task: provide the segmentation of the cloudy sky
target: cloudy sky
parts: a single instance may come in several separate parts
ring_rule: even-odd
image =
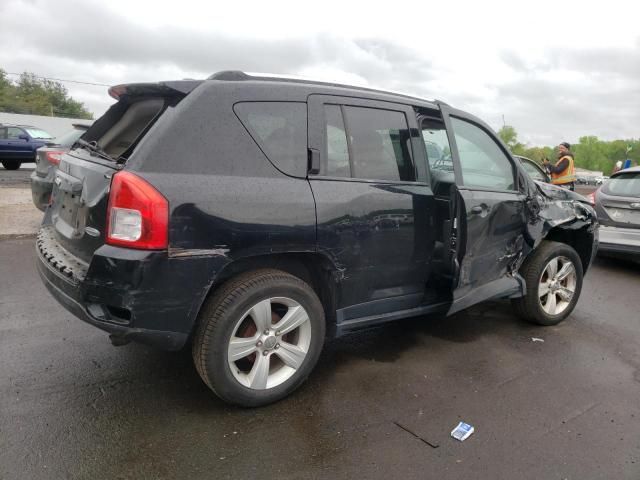
[[[496,129],[505,121],[516,128],[522,140],[532,145],[555,144],[562,140],[575,141],[581,135],[596,135],[606,139],[640,137],[640,7],[624,1],[591,2],[565,1],[503,2],[489,0],[469,2],[356,2],[325,0],[321,2],[236,1],[38,0],[0,0],[0,67],[9,72],[29,71],[43,76],[104,84],[183,78],[203,78],[216,71],[232,69],[261,72],[286,73],[402,91],[430,99],[437,98],[482,117]],[[104,87],[65,83],[70,93],[98,116],[112,103]]]

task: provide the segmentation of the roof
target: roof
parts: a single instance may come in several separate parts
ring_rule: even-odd
[[[227,71],[221,71],[213,74],[206,79],[209,80],[232,81],[269,81],[284,82],[315,85],[330,87],[345,88],[367,92],[386,94],[402,97],[413,100],[418,100],[424,102],[445,104],[447,103],[437,100],[430,100],[405,93],[371,87],[362,86],[350,84],[345,84],[325,81],[292,75],[287,75],[268,73],[245,72],[237,70],[231,70]]]
[[[12,127],[31,128],[39,128],[31,125],[18,124],[4,123],[0,123],[0,126],[7,127]]]

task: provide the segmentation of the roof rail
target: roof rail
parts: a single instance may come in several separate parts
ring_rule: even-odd
[[[238,70],[228,70],[214,73],[207,78],[207,80],[234,81],[264,80],[279,81],[297,83],[308,83],[326,86],[346,88],[378,93],[389,94],[430,103],[437,103],[432,100],[426,99],[405,93],[387,90],[381,88],[339,83],[308,78],[300,76],[268,73],[245,72]],[[438,102],[445,105],[447,104],[443,102]]]

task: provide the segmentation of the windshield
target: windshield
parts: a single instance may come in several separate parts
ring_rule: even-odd
[[[41,139],[52,139],[53,137],[52,135],[40,129],[32,128],[27,128],[25,129],[32,138]]]
[[[55,142],[62,147],[66,148],[70,148],[87,129],[79,129],[75,128],[71,130],[60,136],[55,138]]]
[[[630,173],[622,174],[610,179],[606,185],[606,191],[613,195],[633,197],[640,197],[640,172]]]

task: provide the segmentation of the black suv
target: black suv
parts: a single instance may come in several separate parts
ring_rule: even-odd
[[[226,401],[245,406],[262,405],[283,398],[300,385],[314,368],[327,335],[337,335],[392,320],[433,313],[450,314],[488,299],[512,298],[518,313],[537,324],[555,325],[572,312],[597,246],[597,219],[586,199],[570,191],[534,182],[485,123],[443,103],[378,90],[230,71],[215,74],[206,80],[120,85],[109,90],[117,101],[60,160],[51,202],[37,238],[38,269],[48,290],[74,315],[108,332],[115,346],[135,340],[172,350],[191,344],[196,368],[208,386]]]

